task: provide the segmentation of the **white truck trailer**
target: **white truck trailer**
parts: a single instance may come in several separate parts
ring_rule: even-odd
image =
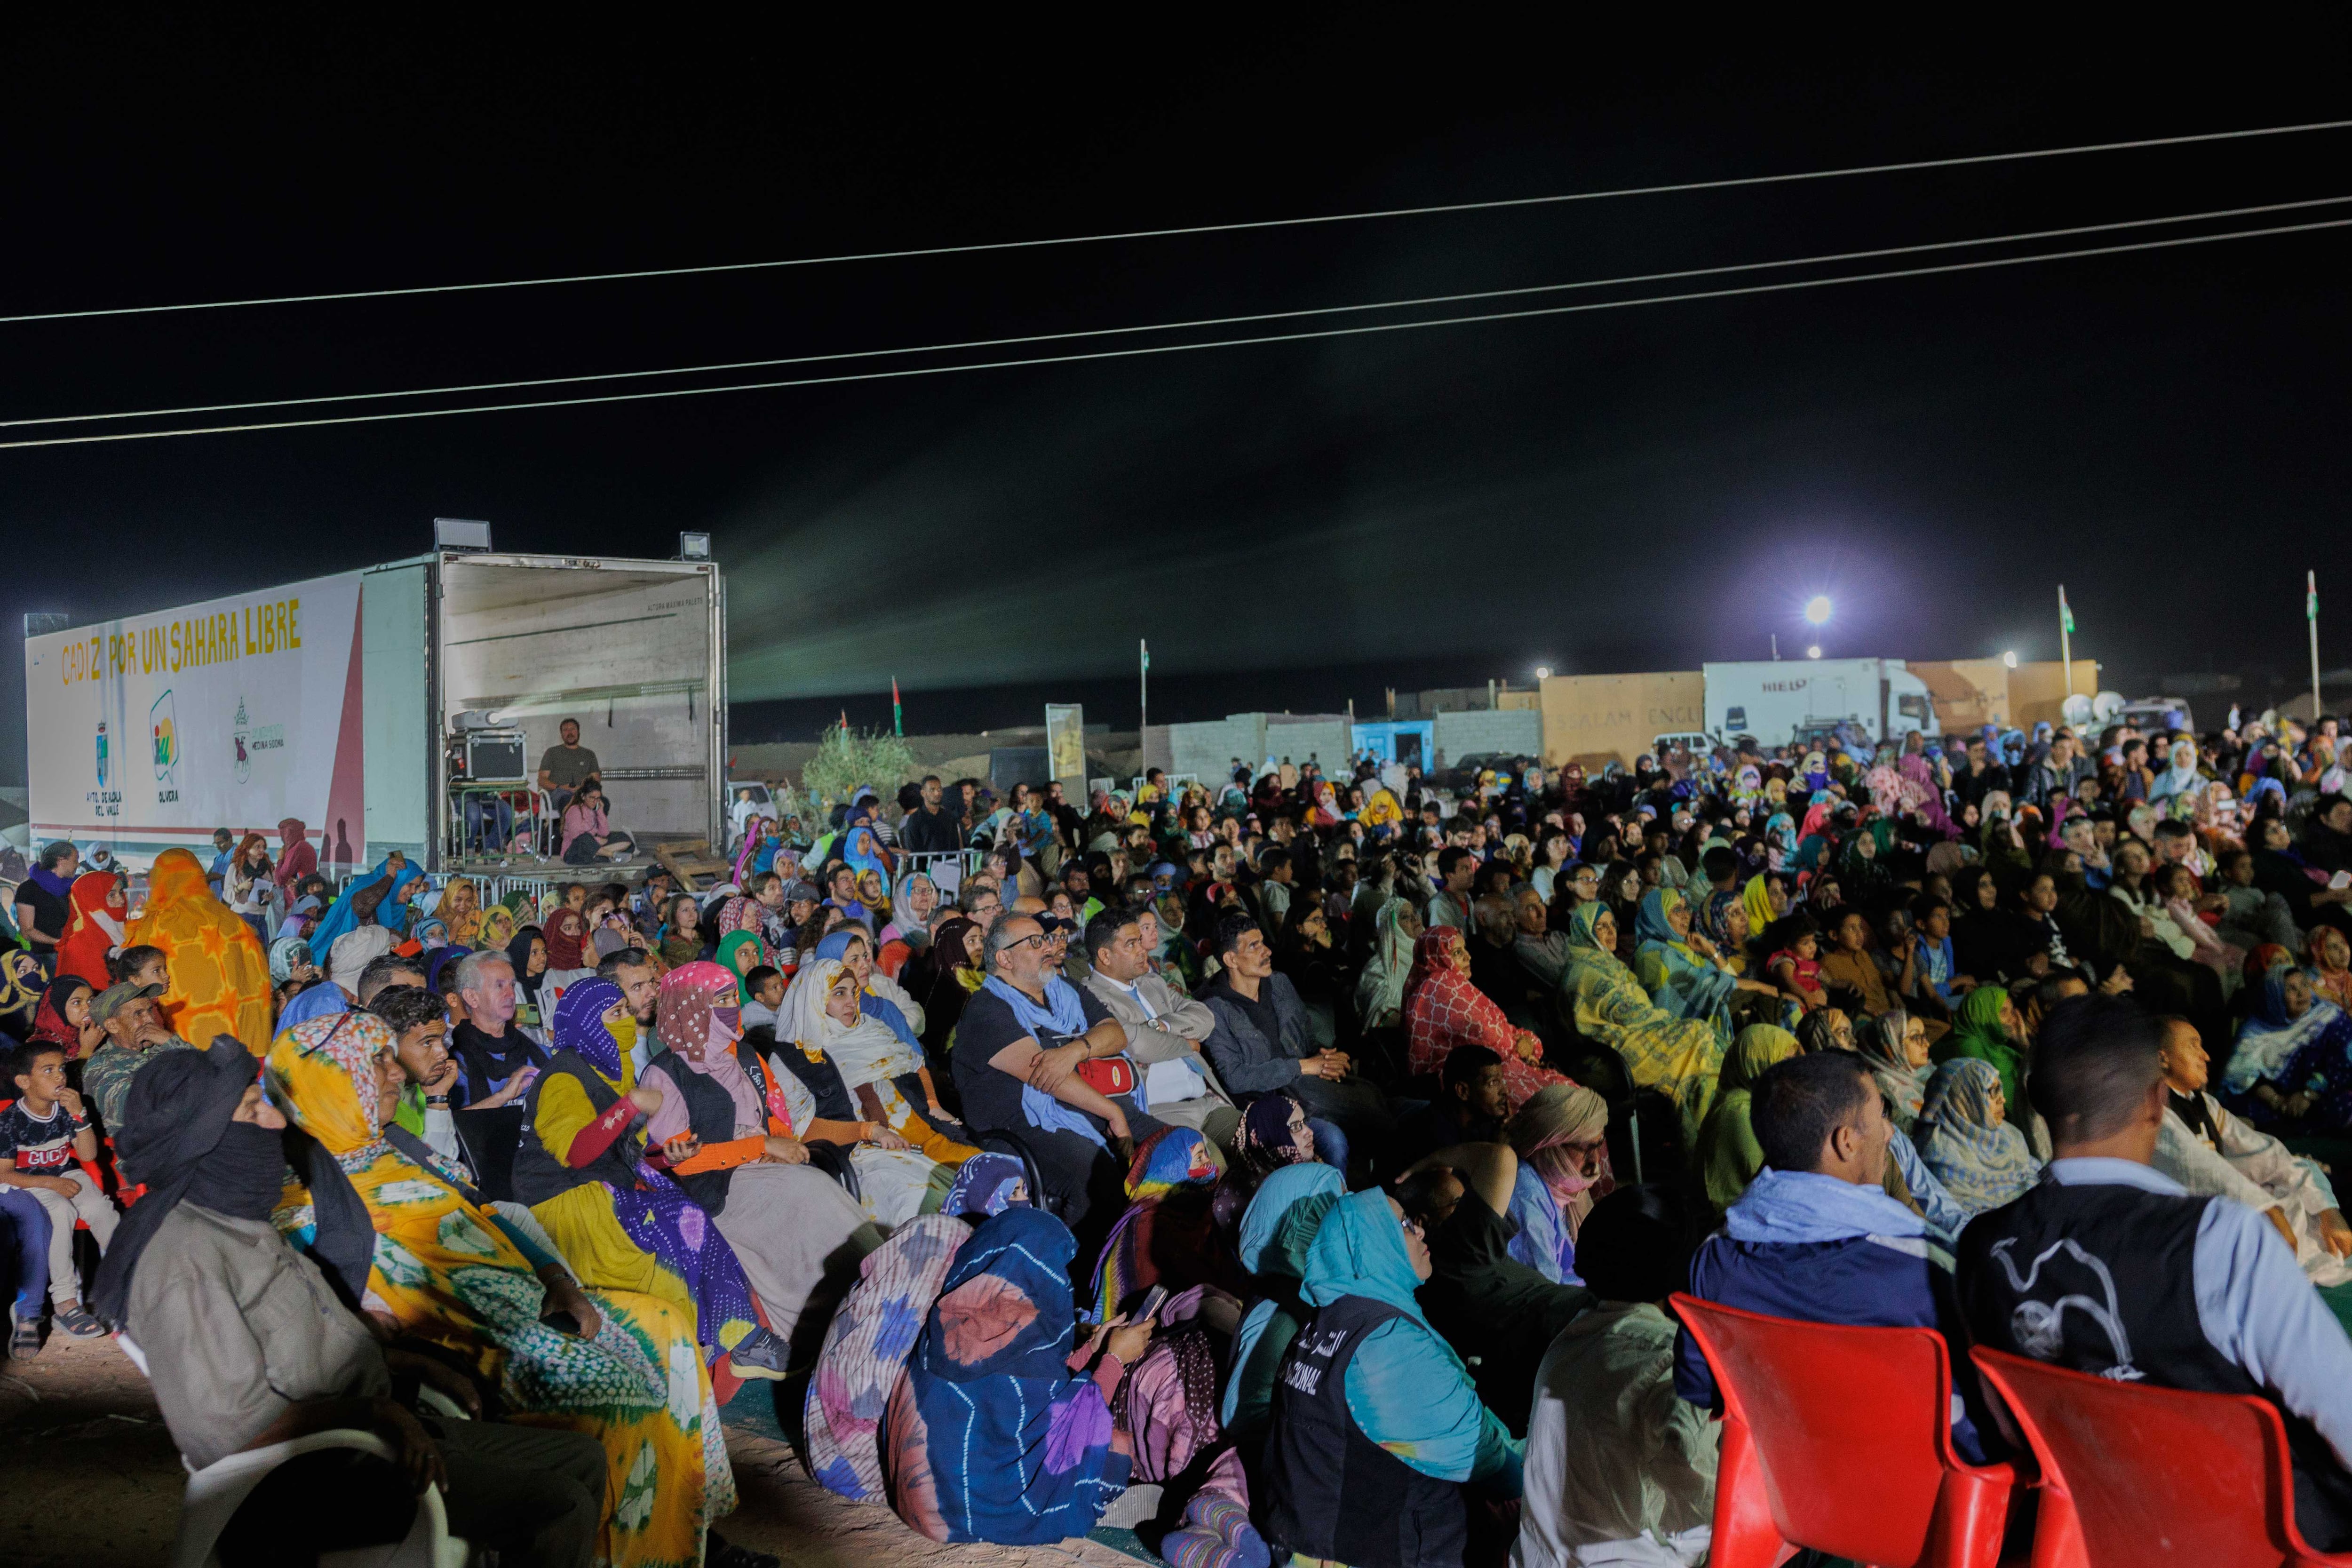
[[[1872,742],[1897,739],[1914,731],[1933,731],[1935,721],[1929,688],[1898,658],[1864,658],[1708,663],[1703,665],[1706,731],[1727,742],[1747,734],[1767,747],[1813,742],[1841,723],[1856,730]]]
[[[274,831],[281,818],[300,819],[328,870],[370,866],[394,847],[434,872],[507,866],[512,857],[489,858],[480,826],[506,806],[526,828],[547,802],[534,791],[539,760],[566,718],[579,721],[582,744],[596,752],[615,825],[635,834],[641,850],[726,839],[725,585],[715,563],[438,551],[424,556],[34,637],[26,646],[30,826],[35,845],[59,837],[109,847],[136,869],[175,845],[209,854],[215,829]]]

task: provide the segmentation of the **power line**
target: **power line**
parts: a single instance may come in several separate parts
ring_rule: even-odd
[[[1908,161],[1801,172],[1682,182],[1529,197],[1370,210],[1342,214],[1140,229],[1079,236],[856,252],[816,257],[557,276],[533,279],[294,294],[222,300],[34,312],[0,316],[5,324],[530,288],[831,265],[856,261],[904,259],[1026,248],[1062,247],[1569,204],[1634,196],[1680,194],[2252,139],[2347,129],[2352,119],[2111,142],[2014,152]]]
[[[1237,325],[1338,314],[1405,309],[1911,255],[2305,209],[2352,203],[2352,195],[1805,257],[1654,272],[1546,285],[1471,291],[1370,302],[888,348],[809,354],[646,370],[520,379],[423,388],[198,405],[95,414],[0,419],[0,428],[234,412],[388,399],[450,395],[643,378],[718,374],[787,366]]]
[[[666,389],[422,410],[408,410],[150,431],[40,437],[0,442],[0,450],[310,427],[673,398],[1026,367],[1335,338],[1616,310],[1639,306],[1821,289],[1845,284],[2014,267],[2054,260],[2147,251],[2352,226],[2352,217],[2315,222],[1880,271],[1445,318],[955,364],[915,367],[701,387]]]

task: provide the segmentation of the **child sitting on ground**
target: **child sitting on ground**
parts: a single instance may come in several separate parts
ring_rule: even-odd
[[[77,1162],[96,1160],[98,1139],[81,1096],[66,1085],[64,1053],[53,1044],[37,1044],[17,1048],[8,1058],[9,1079],[16,1098],[0,1115],[0,1185],[29,1189],[51,1222],[48,1253],[49,1289],[58,1325],[77,1337],[93,1337],[104,1331],[83,1304],[72,1256],[76,1220],[86,1222],[102,1255],[118,1219],[110,1199]]]

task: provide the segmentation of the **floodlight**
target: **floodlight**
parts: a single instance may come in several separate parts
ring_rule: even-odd
[[[1815,595],[1808,601],[1804,607],[1803,616],[1808,623],[1816,626],[1825,625],[1832,617],[1833,605],[1826,595]]]

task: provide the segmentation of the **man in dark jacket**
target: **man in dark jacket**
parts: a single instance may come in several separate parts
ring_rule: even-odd
[[[2044,1019],[2027,1089],[2053,1138],[2053,1156],[2041,1183],[2011,1203],[1977,1217],[1961,1235],[1958,1259],[1968,1327],[1987,1346],[2114,1379],[2261,1397],[2278,1407],[2287,1427],[2297,1527],[2315,1550],[2338,1552],[2352,1545],[2352,1341],[2305,1279],[2291,1248],[2263,1214],[2228,1198],[2192,1195],[2151,1166],[2167,1105],[2158,1021],[2133,1004],[2109,996],[2080,996],[2061,1004]]]
[[[1874,1080],[1859,1058],[1835,1051],[1797,1057],[1769,1068],[1754,1085],[1751,1120],[1767,1167],[1727,1213],[1725,1228],[1706,1241],[1692,1260],[1690,1291],[1702,1300],[1767,1315],[1823,1323],[1882,1327],[1934,1326],[1949,1341],[1955,1386],[1969,1408],[1953,1422],[1954,1443],[1967,1458],[1981,1462],[1986,1453],[1978,1433],[1989,1429],[1971,1374],[1950,1255],[1920,1218],[1881,1188],[1894,1130]],[[1685,1330],[1677,1342],[1676,1392],[1695,1405],[1720,1409],[1713,1372]]]
[[[943,854],[958,852],[966,847],[967,836],[957,814],[942,807],[942,782],[935,775],[927,775],[920,783],[920,805],[908,812],[898,827],[899,846],[911,854]]]
[[[1223,970],[1205,997],[1216,1024],[1202,1047],[1227,1092],[1244,1099],[1279,1090],[1290,1093],[1305,1106],[1315,1130],[1318,1149],[1342,1169],[1352,1143],[1366,1143],[1366,1152],[1386,1157],[1397,1129],[1394,1117],[1380,1088],[1353,1075],[1352,1061],[1345,1053],[1315,1046],[1310,1017],[1291,980],[1274,972],[1272,952],[1255,919],[1243,913],[1228,914],[1217,927],[1216,946]]]

